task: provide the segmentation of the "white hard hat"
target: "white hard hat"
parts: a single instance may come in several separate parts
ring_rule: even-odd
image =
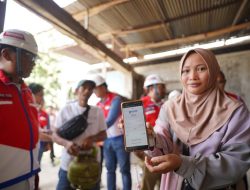
[[[92,75],[85,75],[82,80],[79,81],[76,87],[77,90],[78,88],[86,83],[90,83],[93,87],[93,89],[96,85],[94,78]]]
[[[174,90],[170,92],[168,96],[168,99],[171,99],[180,95],[181,95],[181,92],[177,90]]]
[[[159,76],[155,74],[150,74],[152,75],[147,76],[144,82],[144,88],[145,88],[152,85],[157,84],[165,84],[165,83]]]
[[[105,80],[102,76],[98,75],[95,75],[97,76],[94,76],[92,80],[95,82],[96,86],[99,86],[107,82]]]
[[[36,42],[32,34],[29,33],[25,31],[14,29],[10,29],[5,31],[0,34],[0,44],[10,45],[11,46],[23,49],[36,55],[38,51],[37,43]]]

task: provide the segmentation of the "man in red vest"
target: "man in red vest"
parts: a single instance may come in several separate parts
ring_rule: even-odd
[[[122,98],[118,95],[109,91],[106,82],[104,78],[99,75],[97,75],[94,80],[96,84],[96,87],[94,91],[97,97],[101,98],[100,102],[96,105],[101,108],[103,111],[108,129],[106,130],[107,134],[107,138],[104,142],[104,155],[107,171],[107,184],[108,190],[116,190],[116,171],[117,163],[119,164],[122,177],[123,185],[123,190],[130,190],[132,185],[131,179],[130,166],[130,154],[125,151],[124,145],[123,132],[118,126],[118,121],[121,116],[121,102]]]
[[[142,102],[143,102],[144,112],[146,120],[147,123],[148,121],[153,128],[155,126],[155,122],[158,117],[160,110],[161,107],[164,102],[164,100],[166,93],[165,87],[165,83],[159,76],[155,74],[150,74],[152,75],[147,76],[144,82],[144,88],[147,95],[141,98]],[[142,190],[153,190],[158,181],[159,185],[160,184],[161,174],[150,173],[146,167],[144,167],[144,172],[142,186]],[[144,161],[144,156],[139,154],[139,158],[140,156]]]
[[[0,141],[0,189],[34,190],[34,177],[40,170],[37,159],[38,137],[38,128],[39,124],[38,120],[37,111],[34,105],[34,100],[31,92],[23,80],[29,76],[35,64],[38,49],[34,36],[25,31],[12,29],[13,30],[6,30],[0,34],[0,120],[1,124]]]

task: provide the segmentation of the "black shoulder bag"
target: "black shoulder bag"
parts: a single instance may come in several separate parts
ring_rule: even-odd
[[[65,123],[57,130],[57,134],[61,137],[68,140],[71,140],[83,133],[86,129],[88,125],[87,121],[88,115],[89,109],[90,111],[90,107],[88,104],[86,110],[83,114],[78,115],[75,117],[71,119]]]

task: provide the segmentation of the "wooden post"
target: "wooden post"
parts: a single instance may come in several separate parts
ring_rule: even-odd
[[[7,0],[0,0],[0,32],[2,32],[4,27],[5,16],[6,10],[6,4]]]
[[[143,94],[143,90],[144,76],[136,73],[135,72],[131,72],[132,82],[132,99],[140,99],[142,94]]]

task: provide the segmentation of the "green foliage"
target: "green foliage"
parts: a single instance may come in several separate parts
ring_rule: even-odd
[[[34,68],[30,76],[30,77],[25,80],[28,84],[32,82],[38,83],[44,86],[44,93],[45,103],[48,107],[50,105],[56,107],[57,107],[59,101],[58,100],[58,94],[60,89],[60,85],[58,81],[59,75],[61,72],[59,65],[56,59],[56,58],[49,54],[39,54],[39,58],[36,62],[36,66]]]
[[[73,100],[75,97],[75,93],[73,88],[71,86],[68,91],[67,96],[68,100]]]

